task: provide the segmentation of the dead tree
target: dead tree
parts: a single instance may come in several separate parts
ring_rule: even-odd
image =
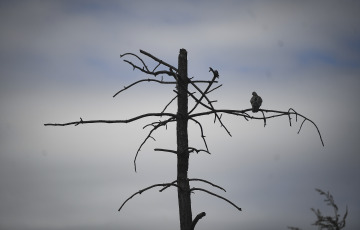
[[[137,170],[136,166],[136,162],[139,152],[143,146],[149,139],[153,139],[152,134],[161,127],[167,126],[170,123],[176,122],[176,126],[177,146],[176,150],[159,148],[153,149],[156,151],[164,151],[177,155],[177,176],[174,181],[166,183],[155,184],[140,190],[125,200],[119,209],[119,212],[127,202],[135,196],[153,188],[160,187],[160,192],[170,187],[176,187],[178,194],[178,200],[180,224],[180,230],[189,230],[194,229],[199,220],[207,214],[201,211],[193,220],[191,205],[191,194],[197,191],[204,192],[221,199],[234,206],[238,211],[242,209],[226,198],[218,194],[200,187],[190,187],[190,182],[197,181],[211,185],[215,188],[225,191],[223,188],[207,180],[195,178],[188,178],[189,154],[194,153],[203,152],[211,154],[207,144],[202,124],[197,118],[209,115],[214,115],[214,123],[217,121],[230,137],[231,133],[223,122],[222,115],[227,114],[235,116],[242,117],[246,120],[263,120],[265,126],[268,119],[284,116],[288,116],[290,125],[292,125],[292,117],[303,119],[298,132],[299,133],[305,121],[308,121],[314,125],[319,135],[322,145],[323,141],[320,132],[316,124],[311,120],[295,111],[292,107],[287,111],[282,111],[256,108],[256,112],[260,111],[263,116],[255,116],[255,114],[249,114],[254,110],[251,108],[242,110],[222,109],[216,109],[213,104],[215,102],[208,97],[210,93],[222,86],[218,84],[219,72],[210,67],[209,72],[213,73],[211,80],[197,80],[188,77],[187,60],[187,51],[181,48],[178,58],[178,68],[171,65],[147,52],[140,50],[140,53],[154,60],[157,64],[154,68],[150,68],[141,57],[133,53],[127,53],[120,55],[121,58],[126,57],[133,58],[136,62],[125,59],[124,61],[132,66],[133,70],[137,70],[154,77],[140,80],[133,83],[125,87],[116,93],[113,97],[135,85],[144,82],[155,82],[161,84],[173,84],[175,95],[161,112],[148,113],[124,120],[83,120],[81,117],[80,120],[66,123],[48,123],[44,126],[57,126],[80,125],[94,123],[130,123],[144,118],[153,117],[159,117],[160,121],[154,121],[144,127],[152,127],[147,136],[140,145],[134,157],[134,169]],[[189,146],[188,141],[188,122],[191,122],[198,126],[204,146],[203,148]],[[177,98],[177,113],[166,112],[168,106],[176,100]],[[188,104],[189,99],[194,100],[194,105],[189,111]],[[167,76],[171,78],[170,80],[163,80],[163,76]],[[196,112],[198,107],[205,109],[201,112]],[[190,92],[189,87],[193,88],[197,94]],[[205,89],[201,89],[200,85],[206,85]],[[161,80],[157,78],[158,76],[162,76]],[[157,70],[160,66],[164,69]]]

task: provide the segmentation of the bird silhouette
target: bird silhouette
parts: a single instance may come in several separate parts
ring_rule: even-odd
[[[253,95],[250,101],[250,102],[252,106],[252,112],[256,113],[257,112],[258,112],[260,107],[262,103],[262,98],[255,92],[253,92],[252,95]]]

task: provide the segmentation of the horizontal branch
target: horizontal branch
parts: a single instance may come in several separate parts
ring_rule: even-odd
[[[209,194],[221,199],[227,202],[233,206],[240,211],[242,211],[242,209],[229,200],[217,194],[211,192],[207,190],[200,188],[199,188],[193,187],[195,188],[191,188],[190,191],[191,192],[198,190],[198,191],[202,191]]]
[[[127,199],[125,200],[118,210],[118,211],[122,211],[121,210],[126,203],[136,195],[139,194],[141,194],[146,191],[155,187],[166,187],[173,186],[177,187],[179,186],[174,183],[165,183],[161,184],[155,184],[148,187],[140,190],[132,195]]]
[[[176,118],[176,115],[171,113],[146,113],[148,114],[143,114],[139,116],[134,117],[129,119],[123,120],[82,120],[82,118],[80,118],[80,121],[64,123],[47,123],[43,125],[46,126],[60,126],[77,125],[82,124],[101,123],[110,123],[108,124],[117,123],[129,123],[146,117],[161,116],[159,117],[166,116]]]
[[[195,80],[191,82],[196,83],[208,83],[206,84],[212,83],[212,81],[204,80]],[[214,83],[218,83],[218,81],[213,81]]]
[[[177,154],[177,151],[173,150],[159,148],[155,148],[154,151],[159,151],[168,152],[172,153]]]
[[[246,113],[252,110],[252,109],[239,110],[221,109],[217,109],[215,110],[214,110],[203,112],[191,114],[190,113],[189,118],[192,118],[200,116],[208,115],[216,113],[225,113],[233,115],[244,116],[250,118],[252,117]]]
[[[250,115],[246,113],[252,110],[251,109],[239,110],[227,110],[229,109],[214,110],[198,113],[189,115],[189,119],[196,117],[212,114],[223,113],[229,114],[231,115],[242,116],[246,119],[253,119],[264,120],[264,125],[266,125],[266,120],[269,119],[284,116],[289,116],[290,124],[291,127],[291,119],[290,115],[295,115],[297,119],[297,116],[302,117],[304,120],[300,126],[298,133],[300,133],[302,127],[304,122],[307,121],[311,122],[313,124],[317,131],[321,142],[324,147],[324,143],[322,137],[322,136],[318,127],[312,120],[301,114],[296,112],[294,109],[291,108],[287,111],[283,111],[264,109],[259,109],[259,111],[261,111],[263,116],[261,117],[250,116]],[[274,113],[274,115],[266,116],[265,116],[264,112],[267,113]]]

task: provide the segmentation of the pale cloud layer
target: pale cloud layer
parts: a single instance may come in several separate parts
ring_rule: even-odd
[[[358,119],[360,90],[360,2],[348,1],[59,1],[1,1],[0,6],[0,191],[0,229],[62,229],[175,229],[179,226],[176,190],[172,189],[160,193],[156,190],[145,193],[131,200],[119,214],[117,208],[131,194],[152,184],[173,181],[176,175],[176,159],[170,154],[151,151],[157,147],[175,149],[175,126],[171,125],[155,134],[156,142],[150,140],[143,148],[137,161],[139,172],[134,174],[133,161],[136,150],[150,130],[141,128],[153,120],[121,125],[94,125],[70,127],[43,127],[45,122],[67,122],[82,119],[117,119],[128,118],[147,112],[160,112],[174,95],[171,87],[146,82],[123,93],[114,99],[112,95],[124,86],[146,77],[121,60],[119,54],[143,49],[175,66],[180,47],[188,50],[189,75],[202,79],[210,79],[209,67],[219,70],[222,87],[210,95],[218,108],[246,109],[250,107],[251,92],[255,90],[264,98],[263,108],[287,110],[291,107],[312,119],[320,127],[326,147],[322,147],[315,128],[307,121],[298,136],[301,119],[290,128],[288,118],[268,120],[265,129],[262,121],[246,121],[241,118],[227,116],[223,118],[233,137],[229,137],[218,123],[213,124],[213,117],[203,118],[204,130],[212,155],[201,154],[191,156],[189,173],[191,177],[208,179],[226,188],[226,193],[218,192],[243,208],[241,213],[218,199],[198,192],[193,195],[193,215],[205,211],[208,215],[198,223],[197,229],[286,229],[286,225],[310,229],[315,217],[310,211],[311,207],[327,210],[314,188],[329,190],[334,196],[342,213],[347,203],[349,210],[347,229],[358,229],[360,208],[358,196],[360,189],[358,180],[360,160],[358,142],[360,123]],[[190,144],[204,149],[197,125],[189,124]],[[175,113],[175,104],[168,108]],[[144,58],[152,66],[152,60]]]

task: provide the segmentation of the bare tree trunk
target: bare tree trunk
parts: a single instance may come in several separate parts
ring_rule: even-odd
[[[187,51],[181,48],[178,60],[178,77],[177,81],[178,97],[178,110],[177,114],[178,118],[177,123],[177,172],[178,194],[180,225],[180,230],[190,230],[192,222],[191,200],[190,193],[190,189],[188,177],[189,154],[188,145],[188,99],[187,90],[188,86],[187,65]]]

